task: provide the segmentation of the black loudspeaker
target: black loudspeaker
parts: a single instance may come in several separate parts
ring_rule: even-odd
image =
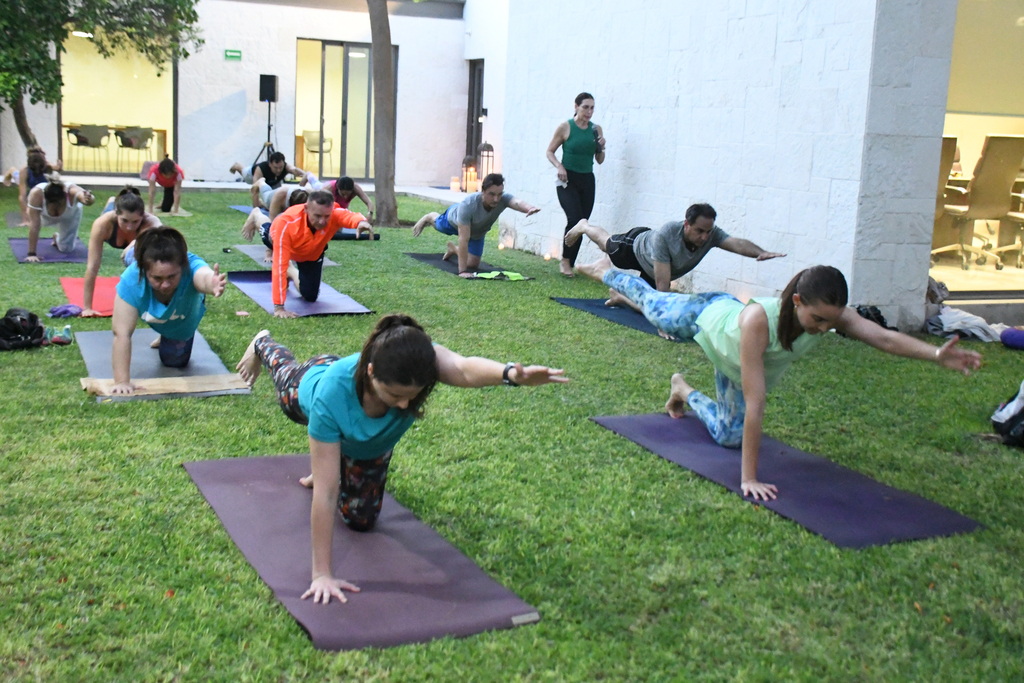
[[[260,74],[260,101],[273,102],[277,102],[278,82],[278,77],[275,75]]]

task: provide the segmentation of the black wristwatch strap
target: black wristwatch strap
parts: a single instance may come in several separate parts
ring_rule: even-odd
[[[503,373],[503,381],[505,385],[512,386],[518,386],[520,385],[512,381],[509,377],[510,370],[515,367],[516,364],[513,362],[508,362],[505,366]]]

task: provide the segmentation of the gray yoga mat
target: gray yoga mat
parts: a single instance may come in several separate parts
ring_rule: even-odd
[[[18,211],[11,211],[5,213],[5,220],[8,228],[13,228],[18,227],[21,222],[21,213]]]
[[[327,606],[299,598],[310,586],[311,568],[310,511],[312,492],[296,481],[310,472],[309,455],[237,458],[183,464],[242,554],[319,649],[344,650],[422,642],[447,636],[468,636],[488,630],[507,628],[540,620],[536,610],[487,575],[482,569],[385,493],[381,514],[373,530],[361,533],[349,530],[336,513],[332,552],[332,574],[359,586],[361,593],[346,592],[347,604],[333,599]]]
[[[439,253],[412,253],[406,252],[406,255],[420,262],[434,267],[454,275],[458,276],[458,266],[457,259],[454,257],[448,260],[443,260],[443,254]],[[481,261],[473,271],[479,273],[486,273],[496,271],[503,271],[503,268],[494,266],[488,263]],[[524,280],[529,280],[534,278],[523,277]]]
[[[43,263],[86,263],[88,258],[88,246],[76,238],[72,252],[63,253],[54,248],[52,240],[41,235],[37,243],[37,255]],[[28,238],[9,238],[9,245],[19,263],[26,263],[28,251]]]
[[[863,474],[764,436],[759,453],[758,480],[778,486],[778,498],[773,501],[756,501],[761,505],[821,536],[840,547],[857,548],[971,532],[981,524],[920,496],[885,485]],[[592,421],[666,459],[741,495],[740,482],[741,452],[737,449],[728,449],[714,442],[704,425],[691,412],[680,420],[661,414],[594,417]]]
[[[263,262],[266,249],[264,245],[262,244],[238,245],[233,245],[233,249],[242,253],[248,256],[257,263],[257,265],[263,268],[270,268],[271,264]],[[325,256],[323,266],[337,266],[337,264]]]
[[[303,299],[296,290],[294,285],[290,285],[285,302],[285,309],[296,313],[299,317],[324,315],[365,314],[373,312],[347,295],[340,293],[327,284],[321,281],[317,302],[309,302]],[[233,271],[228,273],[228,280],[269,313],[273,315],[272,276],[270,270],[258,271]]]
[[[163,377],[188,377],[227,374],[231,372],[214,352],[198,330],[193,343],[193,351],[188,365],[181,369],[165,367],[160,361],[158,350],[148,345],[159,335],[152,329],[145,326],[136,329],[132,337],[132,356],[130,370],[132,381]],[[89,378],[113,379],[112,355],[113,335],[111,331],[76,332],[76,341],[85,362]],[[163,394],[141,396],[129,395],[105,397],[96,397],[97,402],[117,402],[187,397],[201,397],[251,393],[248,388],[208,392]]]

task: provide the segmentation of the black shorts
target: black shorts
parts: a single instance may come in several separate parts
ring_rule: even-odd
[[[651,229],[647,227],[636,227],[626,233],[609,236],[606,245],[606,253],[614,266],[624,270],[635,270],[640,272],[640,277],[653,287],[656,287],[654,279],[645,272],[636,258],[633,246],[636,238],[641,234]]]

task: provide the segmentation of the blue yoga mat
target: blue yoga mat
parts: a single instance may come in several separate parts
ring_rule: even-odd
[[[920,496],[885,485],[855,471],[765,436],[762,440],[758,465],[758,480],[778,486],[778,499],[757,503],[797,523],[840,547],[857,548],[971,532],[980,527],[979,523]],[[678,420],[663,414],[593,417],[594,422],[666,459],[741,495],[741,455],[739,449],[728,449],[714,442],[704,425],[691,413]]]
[[[646,319],[644,315],[630,308],[617,306],[611,307],[603,305],[606,299],[586,299],[551,297],[552,300],[564,305],[583,311],[617,324],[652,335],[659,336],[658,330]]]

